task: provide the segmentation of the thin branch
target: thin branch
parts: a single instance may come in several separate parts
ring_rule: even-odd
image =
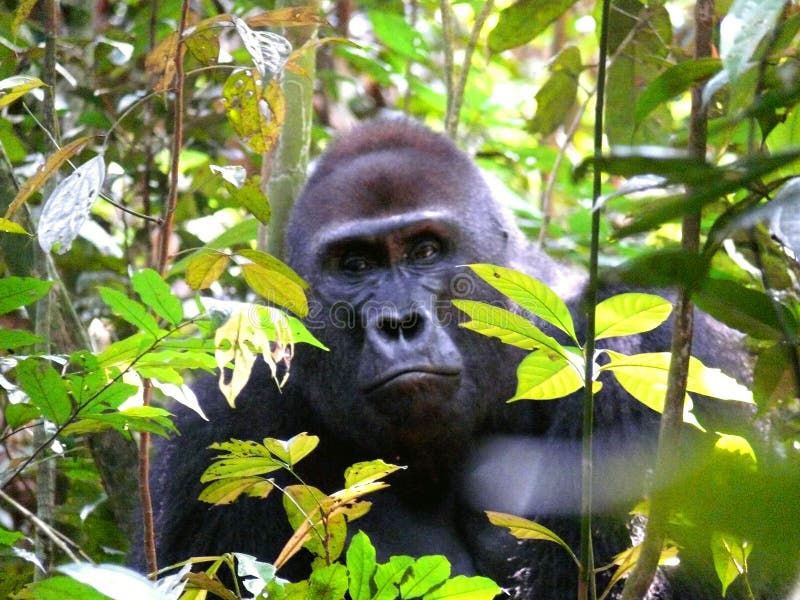
[[[691,300],[691,290],[682,287],[678,292],[674,318],[671,346],[671,355],[664,409],[661,418],[653,489],[651,493],[649,517],[639,558],[623,590],[622,600],[638,600],[646,595],[654,577],[665,540],[670,510],[669,502],[665,495],[664,483],[671,479],[671,472],[675,467],[675,457],[679,452],[693,329],[693,306]],[[702,86],[698,85],[692,91],[692,101],[689,138],[689,153],[700,161],[705,159],[707,139],[707,113],[702,101]],[[695,59],[711,55],[714,15],[714,0],[697,0],[695,7]],[[700,212],[684,215],[682,226],[682,248],[688,253],[698,253],[701,221]]]
[[[444,65],[443,65],[446,90],[446,104],[445,127],[449,136],[450,130],[448,126],[452,119],[453,105],[453,96],[455,76],[454,69],[454,54],[453,50],[455,42],[455,38],[453,28],[453,18],[452,11],[449,0],[440,0],[440,9],[442,22],[443,52]]]
[[[71,540],[53,528],[48,524],[4,492],[0,489],[0,498],[19,512],[35,526],[37,530],[47,537],[74,562],[80,562],[81,558],[69,548],[68,542],[74,544]],[[88,560],[88,557],[84,557]]]

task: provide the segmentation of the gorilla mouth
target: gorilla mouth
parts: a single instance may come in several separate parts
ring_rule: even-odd
[[[400,367],[383,374],[380,378],[362,386],[362,390],[365,394],[369,394],[396,386],[403,386],[407,385],[412,386],[431,382],[437,379],[441,379],[453,381],[457,379],[461,373],[460,369],[449,367],[439,367],[427,366]]]

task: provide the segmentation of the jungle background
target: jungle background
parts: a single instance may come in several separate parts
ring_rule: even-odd
[[[474,157],[529,237],[555,255],[590,265],[594,255],[602,272],[644,285],[686,287],[699,307],[747,335],[753,354],[752,396],[759,426],[756,440],[732,424],[727,442],[757,476],[743,488],[722,480],[714,503],[749,506],[740,518],[758,523],[759,540],[727,539],[718,570],[723,587],[747,573],[749,553],[767,555],[775,572],[796,569],[800,384],[800,265],[800,179],[795,178],[800,150],[800,9],[795,1],[610,1],[602,154],[594,158],[601,2],[395,0],[317,2],[157,1],[5,0],[0,18],[0,372],[0,596],[21,598],[144,597],[123,572],[72,568],[52,577],[58,565],[124,564],[140,495],[139,476],[148,466],[135,453],[153,435],[170,434],[169,401],[191,402],[192,371],[213,371],[219,362],[214,337],[226,301],[243,300],[298,307],[303,292],[285,284],[286,273],[261,250],[279,257],[285,214],[308,166],[336,133],[370,117],[402,112],[450,135]],[[705,159],[686,155],[692,118],[691,87],[703,82],[708,125]],[[681,248],[681,217],[702,210],[699,251]],[[697,6],[710,14],[713,53],[695,56]],[[600,214],[599,249],[592,251],[592,214]],[[598,199],[590,173],[603,173]]]

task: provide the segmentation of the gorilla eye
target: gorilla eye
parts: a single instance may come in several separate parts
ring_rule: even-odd
[[[442,244],[437,239],[424,239],[414,245],[408,256],[409,261],[413,262],[426,263],[432,262],[442,253]]]
[[[344,255],[340,261],[340,270],[352,273],[357,273],[365,271],[371,267],[371,263],[362,255]]]

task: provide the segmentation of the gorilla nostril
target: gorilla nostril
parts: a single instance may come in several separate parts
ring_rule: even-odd
[[[424,326],[423,317],[418,312],[414,311],[404,315],[386,315],[379,319],[376,325],[378,331],[382,333],[389,338],[411,340],[422,330]]]

